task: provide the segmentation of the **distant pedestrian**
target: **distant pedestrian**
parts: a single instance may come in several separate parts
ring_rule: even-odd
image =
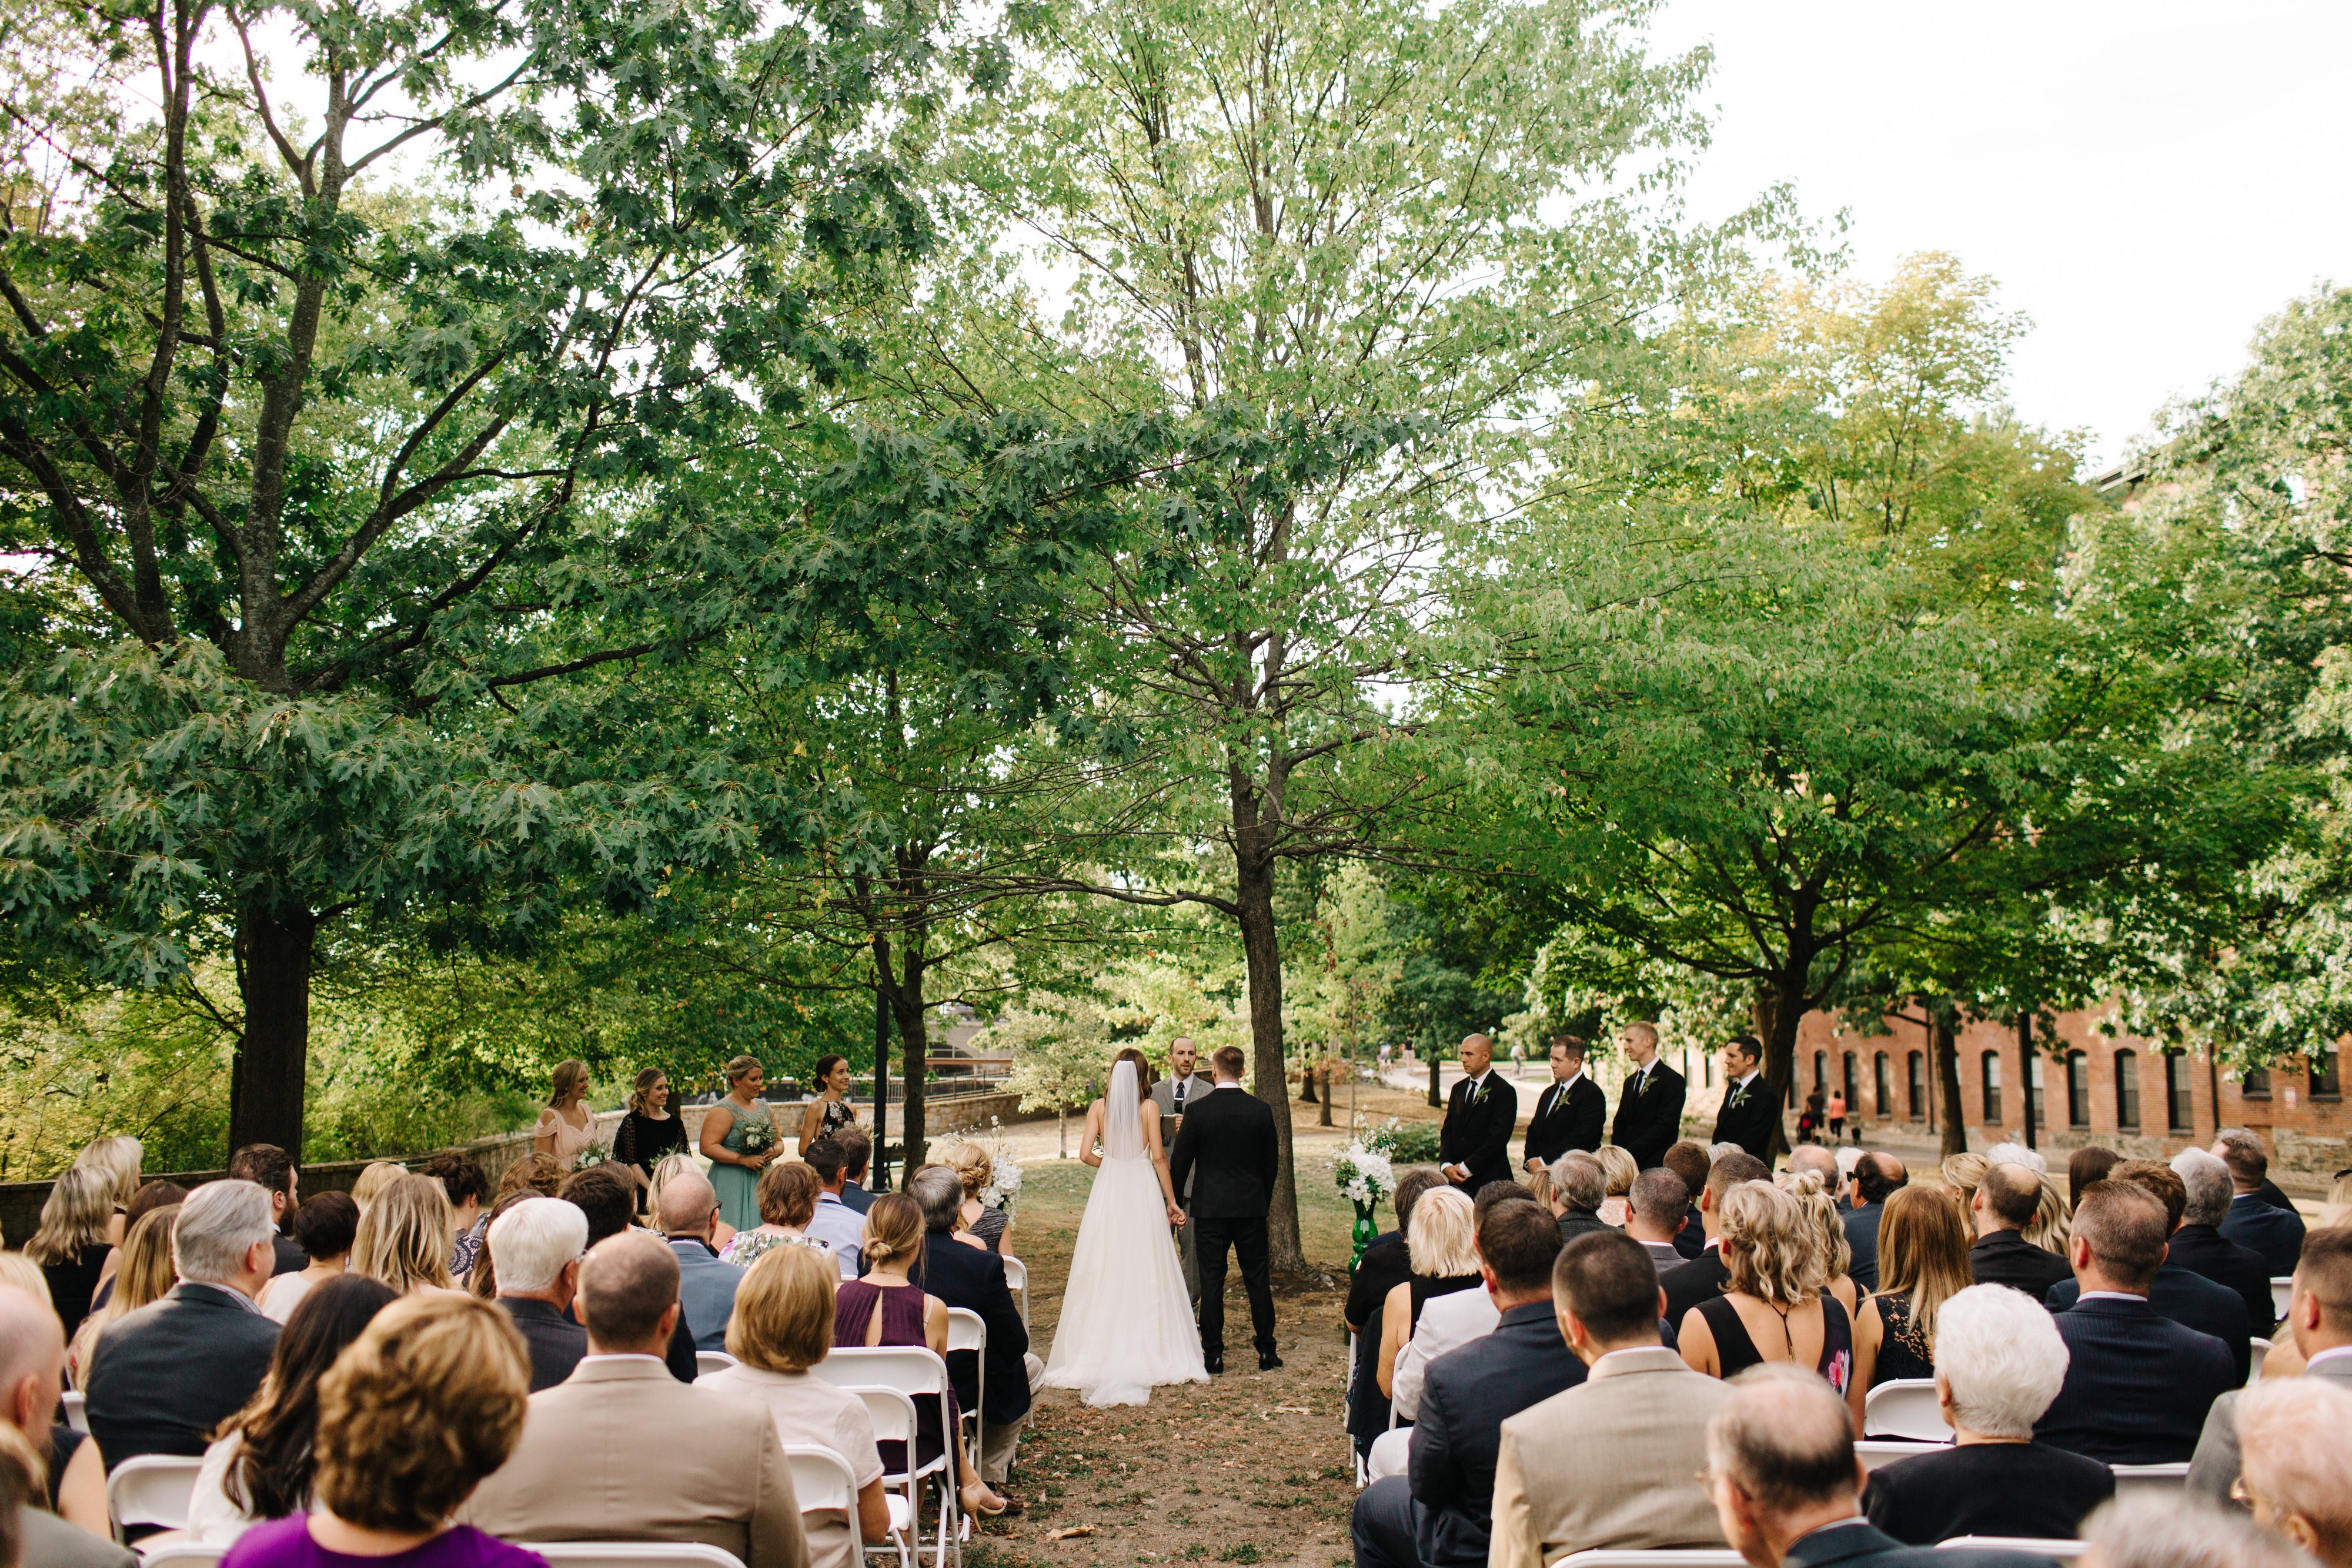
[[[1842,1141],[1846,1115],[1846,1102],[1842,1092],[1832,1092],[1828,1099],[1826,1109],[1831,1139],[1833,1144]]]

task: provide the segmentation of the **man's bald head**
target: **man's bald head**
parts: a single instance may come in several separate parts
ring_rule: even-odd
[[[2041,1201],[2042,1185],[2039,1176],[2021,1165],[2000,1163],[1989,1166],[1979,1185],[1977,1198],[1981,1209],[1991,1215],[2000,1228],[2021,1231],[2033,1221]]]
[[[600,1354],[638,1353],[662,1355],[669,1335],[668,1315],[677,1309],[680,1274],[677,1257],[667,1243],[645,1231],[632,1228],[605,1239],[589,1250],[581,1271],[578,1301],[593,1350]]]
[[[662,1229],[667,1234],[689,1236],[703,1234],[709,1229],[712,1215],[718,1205],[714,1187],[708,1178],[697,1172],[681,1172],[670,1177],[662,1186],[657,1218]]]
[[[0,1416],[26,1433],[46,1438],[47,1425],[53,1421],[64,1360],[65,1341],[59,1318],[48,1304],[15,1287],[0,1286]]]
[[[1829,1149],[1819,1145],[1806,1144],[1791,1151],[1788,1160],[1788,1168],[1793,1172],[1813,1172],[1822,1177],[1825,1190],[1834,1192],[1841,1183],[1841,1175],[1835,1155]]]

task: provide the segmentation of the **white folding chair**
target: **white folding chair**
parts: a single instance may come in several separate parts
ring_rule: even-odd
[[[2184,1488],[2189,1468],[2187,1462],[2144,1465],[2110,1465],[2116,1485],[2116,1497],[2142,1493],[2179,1494]]]
[[[1740,1568],[1745,1562],[1738,1552],[1730,1549],[1674,1548],[1670,1549],[1596,1549],[1571,1553],[1553,1560],[1546,1568]]]
[[[67,1422],[71,1429],[85,1436],[89,1434],[86,1408],[86,1394],[77,1390],[66,1390],[60,1396],[60,1401]]]
[[[2273,1312],[2273,1326],[2285,1318],[2292,1293],[2293,1280],[2291,1276],[2273,1276],[2270,1281]]]
[[[1009,1291],[1014,1293],[1024,1330],[1029,1326],[1029,1300],[1027,1292],[1027,1277],[1025,1265],[1019,1258],[1004,1256],[1001,1259]]]
[[[1864,1421],[1864,1437],[1906,1438],[1919,1442],[1947,1443],[1953,1440],[1953,1432],[1938,1411],[1934,1379],[1901,1379],[1879,1384],[1867,1391]]]
[[[2257,1335],[2249,1340],[2251,1353],[2249,1373],[2245,1386],[2252,1388],[2260,1382],[2267,1355],[2272,1348],[2273,1341]]]
[[[877,1442],[903,1442],[909,1456],[913,1454],[917,1430],[917,1419],[912,1400],[896,1389],[868,1386],[849,1388],[864,1403]],[[915,1503],[917,1480],[914,1475],[904,1469],[882,1477],[897,1552],[903,1564],[910,1560],[904,1542],[915,1532],[918,1510]],[[868,1551],[884,1551],[884,1546],[869,1546]]]
[[[141,1568],[216,1568],[227,1549],[226,1544],[198,1544],[174,1538],[164,1544],[145,1552],[140,1557]]]
[[[1863,1439],[1854,1444],[1855,1452],[1866,1470],[1874,1470],[1885,1465],[1918,1455],[1936,1452],[1947,1445],[1933,1444],[1912,1441]]]
[[[194,1488],[202,1462],[200,1458],[147,1454],[125,1459],[107,1478],[108,1505],[119,1539],[129,1526],[152,1526],[176,1530],[187,1527]]]
[[[1949,1539],[1937,1543],[1937,1548],[2000,1550],[2031,1553],[2058,1561],[2071,1561],[2084,1555],[2088,1544],[2081,1540],[1972,1535]]]
[[[801,1512],[804,1515],[823,1511],[838,1511],[845,1516],[852,1546],[851,1563],[863,1563],[865,1549],[858,1518],[856,1484],[845,1459],[832,1449],[812,1445],[785,1445],[785,1452]]]
[[[530,1542],[522,1547],[563,1568],[744,1568],[740,1559],[720,1548],[698,1542]]]
[[[985,1396],[987,1332],[984,1322],[976,1312],[962,1308],[949,1308],[948,1347],[950,1352],[976,1352],[978,1367],[973,1408],[961,1412],[961,1418],[970,1424],[969,1453],[975,1473],[982,1469],[981,1431]]]
[[[739,1364],[737,1358],[722,1351],[698,1350],[696,1354],[698,1372],[698,1377],[726,1370]]]
[[[940,1412],[943,1455],[918,1469],[911,1431],[908,1440],[909,1495],[927,1479],[934,1483],[941,1499],[936,1568],[946,1568],[951,1548],[960,1563],[960,1496],[953,1458],[961,1440],[956,1423],[947,1418],[952,1404],[952,1390],[943,1359],[923,1346],[835,1347],[810,1373],[837,1385],[857,1391],[871,1387],[895,1390],[911,1402],[931,1399]]]

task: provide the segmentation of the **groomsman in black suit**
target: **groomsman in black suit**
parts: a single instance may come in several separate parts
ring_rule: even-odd
[[[1780,1124],[1779,1108],[1770,1088],[1759,1070],[1763,1046],[1751,1036],[1741,1035],[1727,1042],[1721,1052],[1727,1089],[1714,1130],[1712,1142],[1737,1144],[1748,1154],[1769,1164],[1772,1134]]]
[[[1531,1172],[1547,1166],[1570,1149],[1592,1153],[1601,1145],[1605,1121],[1606,1103],[1604,1092],[1584,1073],[1586,1042],[1565,1034],[1551,1040],[1549,1059],[1554,1082],[1540,1095],[1526,1136],[1523,1168]]]
[[[1451,1092],[1441,1133],[1440,1154],[1441,1172],[1457,1187],[1472,1197],[1492,1181],[1510,1181],[1507,1145],[1517,1120],[1517,1089],[1491,1072],[1492,1040],[1481,1032],[1466,1037],[1459,1051],[1465,1075]]]
[[[1679,1138],[1686,1089],[1683,1076],[1659,1060],[1657,1030],[1652,1023],[1638,1020],[1624,1027],[1620,1039],[1634,1068],[1622,1087],[1611,1137],[1612,1143],[1632,1154],[1642,1169],[1662,1166],[1666,1152]]]

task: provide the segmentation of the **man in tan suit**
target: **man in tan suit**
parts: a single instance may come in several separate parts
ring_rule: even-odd
[[[463,1521],[512,1542],[589,1541],[697,1542],[722,1548],[751,1568],[808,1568],[808,1557],[788,1464],[772,1417],[761,1405],[675,1381],[662,1359],[678,1319],[679,1267],[668,1246],[646,1231],[631,1229],[607,1239],[590,1250],[581,1271],[578,1301],[587,1331],[588,1353],[567,1380],[531,1396],[524,1428],[511,1458],[477,1490],[462,1512]]]
[[[1506,1420],[1501,1428],[1487,1568],[1538,1568],[1564,1553],[1602,1548],[1721,1547],[1726,1543],[1713,1507],[1696,1475],[1706,1466],[1706,1423],[1729,1394],[1725,1384],[1692,1370],[1661,1342],[1657,1324],[1664,1303],[1655,1266],[1640,1243],[1612,1231],[1580,1237],[1561,1250],[1552,1275],[1554,1312],[1570,1348],[1590,1368],[1585,1381]]]

